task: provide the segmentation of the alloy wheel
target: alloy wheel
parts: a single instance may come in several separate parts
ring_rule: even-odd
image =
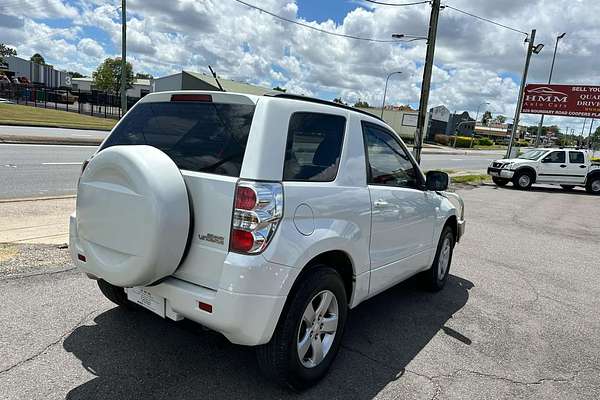
[[[446,237],[443,242],[438,261],[438,279],[443,280],[448,270],[450,262],[451,249],[452,249],[450,238]]]
[[[297,338],[297,352],[302,365],[307,368],[313,368],[319,365],[327,355],[333,344],[338,327],[338,302],[334,293],[328,290],[324,290],[315,295],[308,304],[303,314],[298,331]]]

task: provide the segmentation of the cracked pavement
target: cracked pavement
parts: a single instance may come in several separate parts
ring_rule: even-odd
[[[0,322],[0,399],[232,399],[302,398],[311,399],[596,399],[600,398],[600,273],[598,251],[600,244],[600,198],[551,188],[538,188],[528,192],[486,186],[462,190],[467,209],[467,233],[455,253],[450,280],[442,293],[424,293],[412,279],[362,304],[350,313],[342,348],[330,374],[316,387],[300,394],[275,387],[259,375],[252,349],[230,344],[219,335],[188,322],[174,323],[142,310],[121,310],[103,298],[94,283],[67,265],[43,265],[33,274],[31,265],[22,265],[24,274],[0,274]]]

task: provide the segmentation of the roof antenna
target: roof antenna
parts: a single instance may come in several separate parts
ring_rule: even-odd
[[[225,92],[225,91],[221,85],[218,79],[216,74],[210,65],[208,65],[208,67],[214,78],[220,90],[220,91]]]

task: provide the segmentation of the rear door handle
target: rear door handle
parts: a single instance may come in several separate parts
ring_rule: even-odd
[[[377,208],[383,208],[389,205],[389,203],[388,202],[381,199],[374,202],[374,207]]]
[[[559,166],[562,168],[566,168],[566,165],[563,164]]]

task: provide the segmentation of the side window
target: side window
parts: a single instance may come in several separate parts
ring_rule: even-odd
[[[565,163],[565,159],[566,159],[564,151],[554,151],[545,156],[543,160],[544,163]]]
[[[570,163],[579,164],[584,164],[585,162],[585,158],[583,153],[578,151],[570,151],[569,154],[569,159]]]
[[[363,123],[363,133],[365,144],[367,160],[367,175],[369,184],[391,186],[418,189],[418,178],[414,167],[407,153],[397,140],[388,132],[369,123]]]
[[[284,181],[302,181],[325,182],[335,180],[338,170],[346,122],[346,118],[336,115],[306,112],[297,112],[292,115],[289,126],[284,165],[283,177]]]

